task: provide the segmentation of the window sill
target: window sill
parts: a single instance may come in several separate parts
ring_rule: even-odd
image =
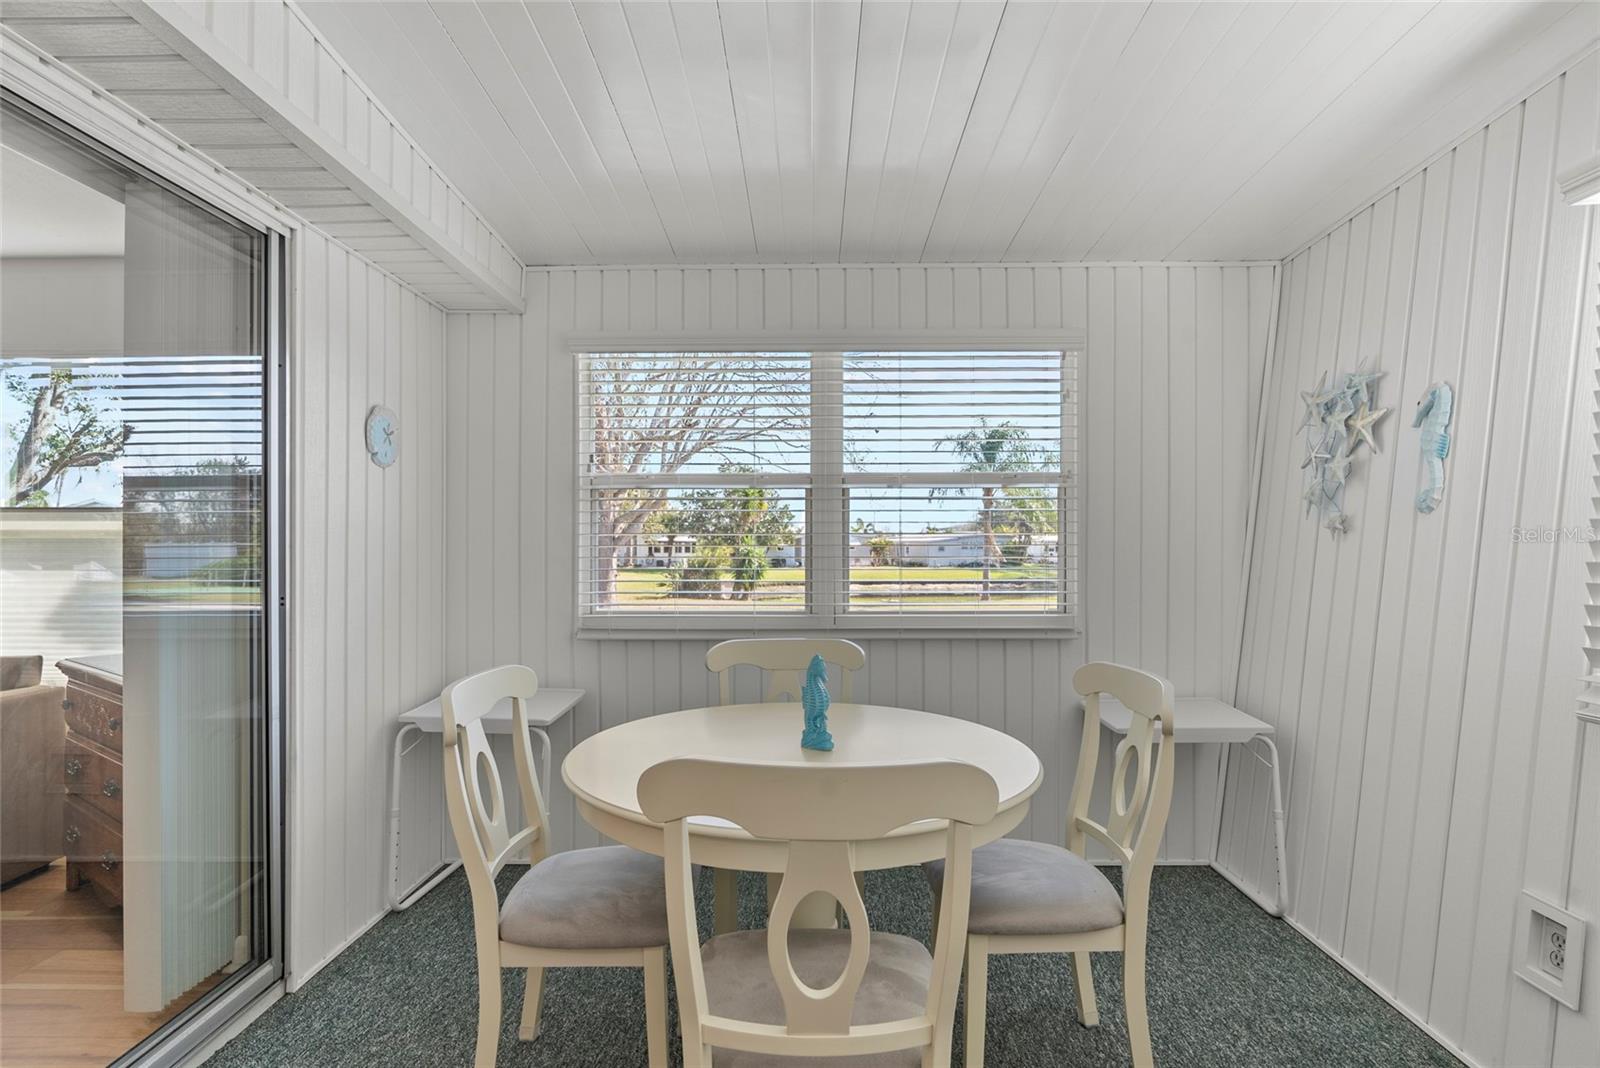
[[[969,618],[889,619],[825,624],[811,616],[797,616],[738,619],[722,618],[661,620],[640,618],[582,618],[574,634],[579,641],[700,641],[753,636],[751,634],[816,634],[855,639],[900,640],[946,640],[989,639],[1074,640],[1082,637],[1081,629],[1068,619],[997,618],[989,621]]]

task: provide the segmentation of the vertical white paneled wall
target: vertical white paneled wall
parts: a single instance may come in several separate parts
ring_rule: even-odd
[[[1560,1008],[1511,975],[1515,895],[1524,887],[1589,917],[1600,916],[1600,851],[1597,846],[1600,732],[1581,734],[1574,715],[1581,671],[1586,545],[1558,532],[1588,526],[1595,324],[1583,277],[1593,259],[1595,213],[1563,206],[1554,175],[1593,154],[1600,128],[1600,60],[1592,55],[1286,262],[1279,333],[1266,416],[1265,472],[1257,520],[1238,694],[1241,707],[1277,725],[1285,763],[1293,923],[1478,1065],[1592,1065],[1600,1055],[1600,971],[1591,948],[1583,1014]],[[1361,454],[1348,490],[1351,532],[1336,540],[1305,515],[1299,393],[1370,358],[1384,373],[1378,399],[1393,410],[1378,432],[1382,455]],[[1259,885],[1272,884],[1265,777],[1248,761],[1229,775],[1222,843],[1224,859]],[[1414,510],[1421,465],[1410,413],[1427,386],[1444,379],[1456,392],[1444,504],[1430,516]]]
[[[715,700],[704,664],[706,638],[595,640],[574,637],[575,363],[565,339],[610,334],[673,345],[673,338],[712,335],[748,338],[846,332],[891,344],[902,332],[932,330],[1003,340],[1008,331],[1064,330],[1088,338],[1082,382],[1085,631],[1081,640],[991,639],[966,635],[871,639],[859,692],[873,703],[906,705],[981,720],[1029,742],[1046,762],[1046,779],[1021,834],[1060,841],[1080,725],[1070,688],[1071,672],[1087,658],[1116,659],[1166,673],[1184,694],[1226,695],[1232,683],[1253,430],[1273,303],[1272,266],[1126,266],[531,269],[525,277],[526,315],[448,315],[446,665],[451,677],[509,660],[527,662],[551,685],[583,687],[589,695],[554,735],[558,762],[574,742],[618,722]],[[1211,849],[1216,752],[1184,753],[1166,854],[1170,860],[1204,859]],[[596,842],[559,780],[549,792],[557,847]]]
[[[308,227],[296,237],[298,344],[291,370],[291,765],[288,929],[290,981],[297,985],[385,911],[389,874],[385,867],[390,755],[397,714],[438,694],[444,681],[443,647],[445,455],[445,315],[440,309],[345,247]],[[436,737],[409,755],[403,816],[410,830],[401,857],[401,877],[408,885],[439,863],[441,760]],[[400,416],[400,458],[386,470],[369,461],[362,436],[365,412],[380,402]]]

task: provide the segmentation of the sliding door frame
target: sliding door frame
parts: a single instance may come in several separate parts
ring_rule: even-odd
[[[34,115],[112,161],[154,180],[205,210],[265,235],[263,312],[263,477],[265,481],[263,627],[264,651],[262,709],[266,722],[261,736],[264,790],[251,790],[251,804],[265,806],[261,814],[264,908],[252,908],[253,920],[265,928],[256,938],[264,957],[224,981],[112,1063],[112,1068],[162,1068],[183,1063],[262,997],[281,990],[287,967],[287,794],[292,768],[289,729],[291,707],[287,652],[291,556],[288,545],[290,486],[287,404],[298,291],[292,246],[299,224],[231,175],[196,157],[131,111],[59,65],[43,65],[12,36],[0,34],[0,88],[7,102]]]

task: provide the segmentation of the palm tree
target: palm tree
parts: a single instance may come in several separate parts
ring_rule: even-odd
[[[1008,421],[992,424],[984,416],[977,427],[941,440],[936,447],[941,450],[947,446],[966,463],[961,469],[966,472],[999,472],[1032,470],[1037,468],[1041,454],[1039,447],[1030,440],[1027,430]],[[990,601],[991,567],[1002,558],[995,535],[994,524],[995,496],[999,487],[987,485],[981,488],[982,503],[978,521],[984,537],[980,601]]]
[[[733,553],[734,598],[747,601],[755,591],[767,569],[767,560],[764,547],[758,534],[764,518],[769,509],[768,490],[758,487],[727,490],[725,495],[732,507],[736,542]]]

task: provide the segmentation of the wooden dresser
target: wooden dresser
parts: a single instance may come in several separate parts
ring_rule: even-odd
[[[62,779],[66,789],[63,836],[68,891],[76,890],[87,883],[101,900],[112,906],[122,905],[123,811],[123,681],[120,655],[61,660],[56,665],[68,679],[62,704],[67,737],[62,762]]]

